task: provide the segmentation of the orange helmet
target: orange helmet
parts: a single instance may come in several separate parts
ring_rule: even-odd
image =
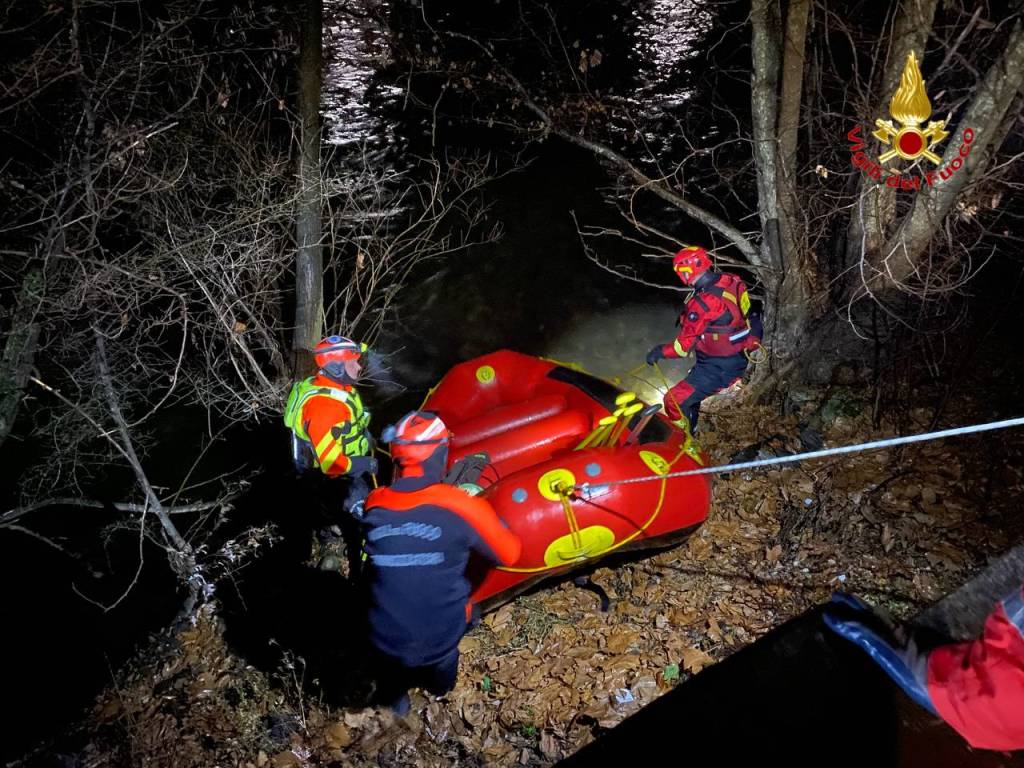
[[[684,285],[692,286],[698,278],[712,267],[711,261],[705,249],[699,246],[687,246],[678,252],[673,259],[673,267],[677,275]]]
[[[424,464],[442,446],[446,451],[450,440],[450,434],[445,424],[437,414],[427,411],[412,411],[394,425],[386,427],[381,436],[384,442],[390,443],[392,460],[404,471],[411,466]]]
[[[344,362],[352,360],[357,360],[368,350],[366,345],[338,335],[332,335],[321,340],[317,345],[314,351],[314,357],[317,367],[329,375],[338,378],[344,374]]]

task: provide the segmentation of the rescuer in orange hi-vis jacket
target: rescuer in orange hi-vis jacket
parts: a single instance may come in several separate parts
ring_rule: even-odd
[[[381,438],[390,445],[396,475],[391,486],[374,490],[368,497],[363,521],[368,562],[370,640],[377,653],[378,686],[375,699],[401,715],[409,710],[408,688],[421,687],[438,696],[454,688],[459,660],[458,645],[471,620],[470,585],[465,572],[471,552],[507,566],[518,560],[522,546],[519,538],[507,528],[486,500],[443,482],[450,439],[447,427],[435,413],[415,410],[384,431]]]
[[[341,477],[350,480],[344,504],[345,510],[358,517],[369,490],[367,477],[377,472],[377,462],[371,455],[372,443],[368,430],[370,418],[355,387],[361,371],[360,357],[367,351],[367,346],[334,334],[320,341],[313,352],[319,373],[295,384],[290,393],[283,418],[293,435],[293,460],[300,471],[316,467],[327,477]]]
[[[743,376],[748,362],[747,351],[759,347],[762,333],[760,318],[750,312],[750,299],[744,281],[735,274],[715,272],[706,251],[698,246],[688,246],[678,252],[673,259],[674,270],[684,285],[694,289],[694,295],[687,301],[680,318],[680,331],[673,343],[656,345],[646,354],[647,365],[655,365],[659,359],[685,357],[693,350],[696,354],[696,363],[685,379],[670,389],[664,397],[665,413],[683,429],[691,430],[696,426],[700,403],[708,397],[730,386]]]

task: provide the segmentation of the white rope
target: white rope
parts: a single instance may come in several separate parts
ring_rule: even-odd
[[[574,490],[582,491],[587,494],[594,494],[606,487],[697,475],[725,473],[743,469],[751,469],[864,451],[879,449],[955,436],[1002,429],[1018,426],[1024,426],[1024,416],[1011,419],[967,426],[909,436],[899,437],[791,455],[727,465],[709,467],[663,474],[616,480],[598,484],[583,483],[573,486]]]

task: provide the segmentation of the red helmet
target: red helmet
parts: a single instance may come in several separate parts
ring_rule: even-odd
[[[673,266],[677,275],[684,285],[691,286],[703,274],[713,266],[705,249],[699,246],[687,246],[678,252],[673,259]]]
[[[381,436],[383,441],[391,444],[391,455],[394,462],[404,469],[412,465],[423,464],[442,446],[446,449],[450,440],[450,434],[445,424],[437,414],[427,411],[412,411],[394,425],[385,428]]]
[[[367,351],[366,345],[341,336],[333,335],[320,340],[314,351],[314,356],[317,367],[329,374],[342,372],[345,362],[351,360],[358,360],[363,353]]]

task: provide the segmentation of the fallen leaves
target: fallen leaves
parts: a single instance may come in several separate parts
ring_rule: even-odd
[[[203,621],[178,635],[177,650],[101,698],[92,718],[130,730],[137,759],[157,768],[222,764],[261,768],[317,764],[423,766],[463,763],[468,753],[487,766],[548,765],[572,753],[593,738],[592,726],[613,727],[644,705],[841,588],[883,603],[899,617],[961,583],[969,570],[986,561],[1003,534],[988,527],[968,483],[988,476],[975,467],[980,457],[953,453],[948,446],[927,444],[899,458],[896,453],[845,457],[834,462],[736,474],[716,480],[712,517],[685,545],[612,568],[598,567],[591,578],[612,596],[611,611],[600,614],[594,595],[564,582],[519,598],[485,617],[460,643],[462,659],[457,688],[440,702],[413,692],[412,714],[401,720],[373,708],[333,710],[307,697],[302,708],[228,650],[214,621]],[[775,409],[722,410],[701,438],[716,463],[771,434],[798,435],[796,416],[781,420]],[[892,435],[892,427],[873,430],[868,416],[850,409],[821,431],[826,446]],[[291,706],[296,719],[301,708],[306,726],[283,744],[267,745],[261,724],[268,713]],[[249,692],[240,704],[228,704],[228,691],[244,687]],[[120,764],[113,757],[93,762],[99,768]],[[780,450],[794,450],[787,440],[776,440]]]
[[[713,616],[708,618],[707,627],[707,634],[714,642],[721,642],[723,638],[723,633],[716,619]]]
[[[327,744],[332,748],[339,749],[347,747],[353,742],[353,738],[348,726],[343,721],[330,726],[325,730],[324,737]]]
[[[895,543],[895,538],[891,527],[887,523],[883,527],[881,534],[881,543],[884,551],[887,553],[891,551]]]
[[[698,673],[705,667],[714,663],[714,659],[707,653],[697,648],[688,648],[682,652],[682,665],[684,669],[694,674]]]
[[[302,760],[293,752],[289,750],[278,753],[270,759],[270,764],[271,768],[296,768],[302,765]]]
[[[609,634],[605,643],[605,650],[610,653],[615,654],[621,654],[639,642],[640,636],[639,632],[628,627],[622,626],[614,628]]]
[[[561,757],[561,750],[553,734],[548,731],[544,731],[541,735],[539,742],[539,747],[542,755],[547,759],[553,762]]]

